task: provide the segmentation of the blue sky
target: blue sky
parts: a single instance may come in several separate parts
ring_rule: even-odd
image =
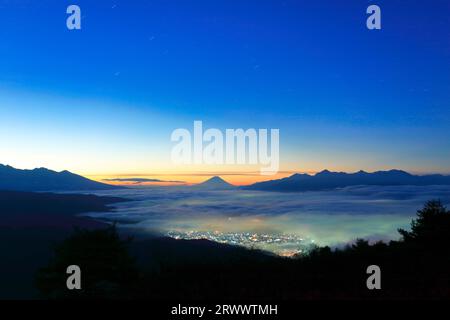
[[[139,171],[172,170],[166,165],[171,149],[170,134],[173,129],[192,126],[193,120],[203,120],[206,127],[229,128],[280,128],[282,170],[311,171],[327,168],[338,170],[375,170],[395,167],[417,172],[450,172],[450,3],[438,0],[428,3],[421,1],[262,1],[105,1],[35,1],[0,1],[0,162],[23,167],[44,166],[62,170],[67,169],[92,175]],[[82,13],[82,31],[70,31],[65,27],[66,7],[71,4],[80,5]],[[366,8],[371,4],[380,5],[382,12],[382,30],[369,31],[365,26]]]

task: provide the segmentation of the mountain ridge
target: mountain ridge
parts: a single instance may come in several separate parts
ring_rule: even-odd
[[[0,164],[0,190],[23,191],[74,191],[97,190],[109,190],[121,188],[121,187],[111,185],[95,181],[89,179],[66,170],[59,172],[48,169],[43,167],[31,169],[18,169],[8,165]]]
[[[402,170],[397,169],[393,169],[385,171],[377,171],[370,173],[362,170],[353,173],[339,172],[333,172],[326,169],[313,175],[296,173],[290,176],[285,178],[255,183],[251,185],[242,187],[243,189],[250,190],[275,191],[287,192],[310,191],[316,191],[327,190],[351,186],[362,185],[394,186],[409,185],[423,186],[430,185],[450,185],[450,176],[437,174],[423,175],[414,175]]]

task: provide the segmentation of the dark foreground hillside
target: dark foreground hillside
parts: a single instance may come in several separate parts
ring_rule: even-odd
[[[87,212],[106,212],[113,209],[108,205],[131,200],[117,197],[102,197],[86,194],[66,194],[25,192],[17,191],[0,191],[0,227],[25,227],[52,226],[72,228],[74,226],[84,227],[89,226],[100,226],[100,224],[87,218],[82,219],[75,215]]]
[[[47,263],[51,256],[53,246],[69,236],[74,227],[90,230],[98,228],[106,228],[106,224],[85,217],[81,217],[76,214],[87,212],[103,212],[112,210],[111,204],[123,201],[128,201],[127,199],[111,197],[100,197],[92,195],[20,192],[16,191],[0,191],[0,299],[30,299],[36,297],[37,293],[33,285],[33,277],[38,268]]]
[[[167,239],[156,239],[144,241],[135,241],[120,238],[114,227],[89,231],[79,230],[57,246],[53,259],[36,274],[36,284],[42,298],[107,298],[130,299],[136,298],[169,300],[258,299],[363,299],[367,298],[386,299],[409,299],[422,298],[429,299],[450,299],[450,213],[437,201],[431,201],[425,205],[411,225],[411,231],[399,230],[403,239],[397,242],[369,244],[366,240],[359,240],[353,245],[341,250],[332,250],[328,247],[318,248],[308,255],[291,259],[272,256],[262,252],[215,244],[208,241],[182,241]],[[83,271],[82,289],[70,291],[65,288],[66,267],[77,263]],[[368,290],[366,286],[366,270],[369,265],[378,265],[381,269],[381,290]]]

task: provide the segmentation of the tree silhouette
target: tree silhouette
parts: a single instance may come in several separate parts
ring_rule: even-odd
[[[411,223],[411,231],[400,229],[398,230],[406,244],[414,244],[431,249],[435,248],[440,250],[442,246],[448,247],[450,239],[450,213],[442,203],[438,200],[433,200],[427,202],[422,209],[417,211],[417,219],[413,219]]]

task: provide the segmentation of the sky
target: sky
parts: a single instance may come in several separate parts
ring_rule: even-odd
[[[328,0],[306,1],[224,1],[152,1],[132,0],[62,1],[0,0],[0,162],[20,168],[45,167],[56,170],[68,170],[99,180],[109,178],[138,177],[199,182],[209,175],[220,174],[232,183],[243,184],[275,177],[260,175],[257,167],[250,165],[174,165],[170,160],[172,130],[179,128],[192,129],[194,120],[202,120],[205,128],[276,128],[280,130],[280,171],[276,177],[289,175],[295,172],[316,172],[326,168],[339,171],[378,170],[396,168],[416,173],[450,173],[450,2],[441,0],[430,1],[336,1]],[[71,3],[81,7],[81,30],[68,30],[66,9]],[[375,3],[381,8],[381,30],[368,30],[366,8]]]

